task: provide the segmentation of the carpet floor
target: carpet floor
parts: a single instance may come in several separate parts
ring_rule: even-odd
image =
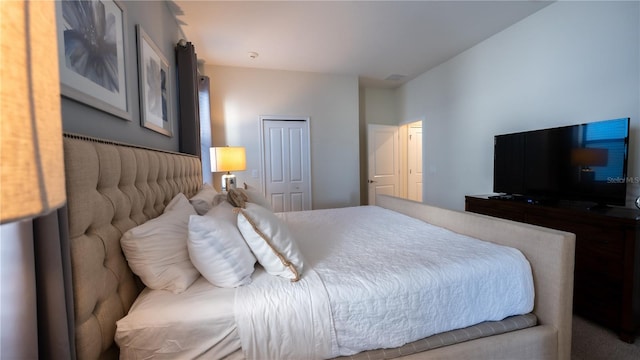
[[[640,359],[640,338],[639,336],[633,344],[629,344],[618,339],[617,335],[611,330],[599,326],[574,314],[573,319],[572,346],[572,360],[636,360]]]

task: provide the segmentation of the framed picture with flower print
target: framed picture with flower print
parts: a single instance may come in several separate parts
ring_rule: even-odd
[[[127,37],[125,33],[126,23],[123,6],[111,0],[99,0],[79,1],[64,0],[56,1],[57,25],[61,90],[62,95],[130,121],[131,113],[126,74],[126,61]]]
[[[147,34],[140,25],[137,25],[138,65],[140,104],[141,120],[142,126],[171,137],[172,136],[171,101],[171,94],[170,71],[168,62],[158,47]]]

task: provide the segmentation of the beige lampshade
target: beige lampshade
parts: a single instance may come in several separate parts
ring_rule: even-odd
[[[210,147],[211,172],[220,172],[241,171],[246,169],[246,153],[244,147]]]
[[[55,7],[53,1],[0,1],[0,102],[0,161],[0,224],[45,214],[63,205],[66,201],[64,171],[57,49]]]

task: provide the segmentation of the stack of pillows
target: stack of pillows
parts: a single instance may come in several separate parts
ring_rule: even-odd
[[[267,273],[295,281],[299,281],[303,268],[303,259],[286,225],[275,215],[266,199],[255,191],[235,189],[226,194],[218,194],[210,184],[204,184],[199,192],[189,200],[181,193],[175,196],[166,207],[163,214],[127,231],[121,239],[121,246],[131,269],[150,289],[162,289],[177,293],[183,292],[201,275],[214,285],[220,287],[236,287],[249,284],[257,261]]]

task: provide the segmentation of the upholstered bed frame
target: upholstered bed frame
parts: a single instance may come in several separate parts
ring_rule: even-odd
[[[200,158],[187,155],[147,149],[95,139],[65,134],[64,145],[71,259],[73,289],[76,355],[78,359],[118,358],[118,349],[114,341],[117,320],[125,316],[142,288],[141,281],[131,272],[120,246],[120,238],[127,230],[161,214],[166,204],[180,191],[188,197],[194,195],[202,184]]]
[[[74,326],[77,359],[117,359],[119,351],[114,341],[117,320],[125,316],[143,287],[138,278],[131,272],[120,248],[120,238],[127,230],[161,214],[167,203],[178,193],[183,192],[188,197],[194,195],[202,183],[200,159],[193,156],[149,149],[72,135],[66,135],[64,140],[74,309]],[[494,336],[465,342],[407,356],[406,359],[446,358],[451,359],[496,359],[501,358],[570,359],[574,247],[575,237],[571,234],[468,213],[455,212],[397,198],[382,196],[377,199],[377,204],[461,233],[520,249],[532,264],[536,294],[534,312],[538,318],[539,326]]]

